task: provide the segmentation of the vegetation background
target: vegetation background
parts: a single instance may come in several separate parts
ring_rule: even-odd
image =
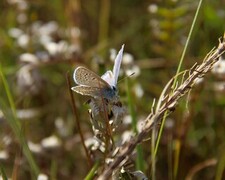
[[[135,76],[129,79],[135,116],[138,121],[144,119],[150,112],[153,99],[158,99],[165,85],[175,74],[198,4],[197,0],[122,0],[118,1],[102,0],[35,0],[2,0],[0,4],[0,58],[1,66],[0,95],[0,156],[1,174],[14,179],[30,179],[41,172],[51,179],[83,179],[90,170],[85,155],[77,130],[72,109],[66,77],[68,72],[72,81],[72,75],[75,68],[80,65],[88,67],[96,73],[101,74],[112,67],[113,63],[110,59],[110,49],[114,48],[118,51],[123,43],[125,46],[125,56],[121,71],[127,73],[135,71]],[[225,75],[224,66],[219,70],[209,75],[192,90],[190,95],[180,103],[177,109],[169,117],[166,122],[157,154],[156,169],[156,179],[183,179],[193,177],[197,179],[221,179],[225,177],[224,169],[225,163],[225,95]],[[225,28],[225,1],[205,0],[202,5],[200,11],[185,58],[183,69],[190,68],[196,62],[201,62],[207,53],[218,44],[218,38],[222,36]],[[82,130],[86,140],[93,136],[86,107],[83,103],[89,98],[74,93]],[[143,158],[141,170],[145,173],[147,177],[151,177],[151,141],[146,141],[142,146]],[[124,106],[128,107],[130,102],[127,97],[127,84],[122,80],[119,84],[120,95]],[[25,144],[26,140],[33,156],[33,161]],[[130,115],[129,109],[124,121],[129,121]],[[125,127],[129,131],[132,126],[128,123]]]

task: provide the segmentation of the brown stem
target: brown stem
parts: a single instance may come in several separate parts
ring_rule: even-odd
[[[84,148],[88,162],[89,167],[90,167],[94,164],[93,163],[91,159],[90,155],[86,146],[85,143],[84,137],[81,129],[79,117],[77,111],[76,105],[75,104],[75,100],[72,93],[71,86],[72,88],[69,74],[68,72],[66,77],[67,79],[67,83],[69,90],[70,95],[72,103],[72,107],[75,118],[75,120],[78,130],[81,140],[83,148]]]

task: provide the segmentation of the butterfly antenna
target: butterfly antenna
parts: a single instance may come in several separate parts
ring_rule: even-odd
[[[129,75],[124,77],[117,82],[119,83],[127,78],[128,78],[134,75],[136,73],[134,72]]]

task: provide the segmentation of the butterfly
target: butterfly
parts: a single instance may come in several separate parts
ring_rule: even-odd
[[[100,98],[102,97],[110,101],[112,101],[118,99],[117,83],[121,64],[123,55],[124,45],[122,45],[122,46],[116,57],[114,64],[113,71],[109,70],[104,74],[101,77],[92,71],[86,68],[81,66],[76,68],[74,72],[73,76],[75,83],[79,85],[71,88],[71,89],[76,92],[82,95],[90,96],[94,98]]]

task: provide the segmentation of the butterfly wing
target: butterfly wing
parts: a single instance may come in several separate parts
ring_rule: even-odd
[[[88,69],[84,67],[77,67],[74,72],[73,76],[74,80],[78,85],[87,86],[95,88],[108,88],[110,87],[108,83],[101,78],[95,73]]]
[[[113,71],[106,71],[101,77],[102,79],[108,83],[111,87],[114,86],[114,76],[112,72]]]
[[[124,46],[123,44],[118,54],[117,55],[115,60],[113,69],[114,81],[113,85],[116,87],[117,82],[119,74],[120,68],[120,67],[122,60],[123,54]]]
[[[76,87],[72,87],[71,89],[76,92],[82,95],[90,96],[95,98],[101,96],[101,89],[100,89],[96,87],[80,86],[74,86]]]

